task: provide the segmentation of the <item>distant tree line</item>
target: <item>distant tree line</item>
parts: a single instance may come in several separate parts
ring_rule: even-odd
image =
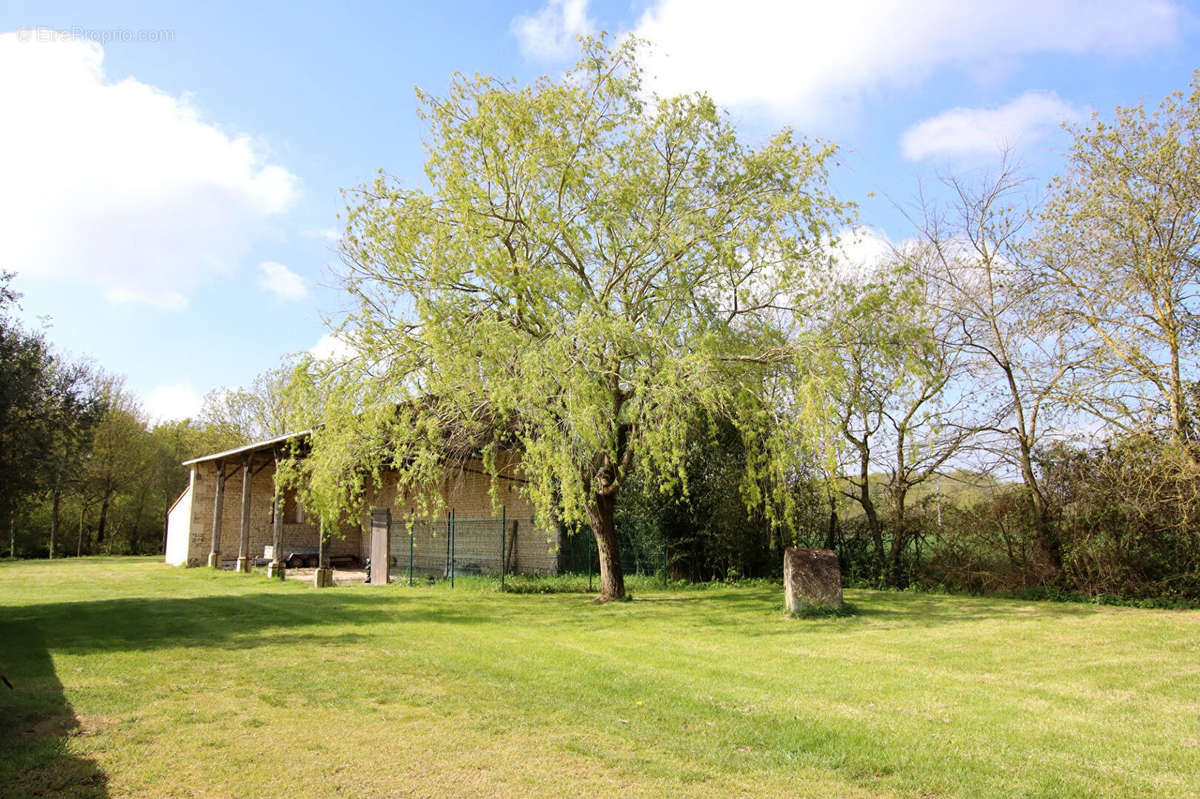
[[[25,329],[13,316],[20,297],[11,289],[11,273],[0,274],[0,551],[16,557],[56,557],[99,554],[148,554],[162,551],[167,509],[187,486],[188,476],[183,460],[282,432],[283,414],[278,406],[279,382],[289,369],[286,365],[263,374],[247,389],[212,391],[195,419],[153,422],[120,378],[86,362],[74,361],[54,351],[43,332]]]

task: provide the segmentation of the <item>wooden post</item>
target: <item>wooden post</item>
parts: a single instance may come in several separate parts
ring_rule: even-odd
[[[251,464],[251,453],[246,453],[243,457],[243,476],[241,510],[241,525],[239,551],[235,570],[240,573],[251,573],[253,564],[249,554],[249,534],[250,524],[252,479]]]
[[[283,511],[284,505],[282,491],[279,485],[278,473],[279,465],[279,453],[277,448],[274,453],[275,477],[275,486],[273,510],[273,525],[272,558],[268,568],[268,577],[284,579],[285,575],[285,568],[282,560],[283,518]]]
[[[512,519],[508,526],[510,530],[507,549],[507,560],[505,566],[507,572],[511,574],[517,573],[519,568],[518,535],[519,519]]]
[[[283,579],[285,575],[285,568],[282,559],[283,506],[282,493],[277,485],[275,492],[273,511],[274,515],[273,522],[273,532],[272,559],[268,566],[268,577]]]
[[[218,460],[216,464],[217,471],[212,529],[212,539],[208,562],[209,568],[220,568],[220,542],[222,522],[224,493],[226,478],[223,460]]]
[[[370,585],[387,585],[389,581],[390,561],[390,508],[373,508],[371,512],[370,575]]]

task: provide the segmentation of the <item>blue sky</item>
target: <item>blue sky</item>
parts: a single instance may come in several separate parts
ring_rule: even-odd
[[[649,68],[659,92],[708,90],[753,141],[782,126],[839,143],[843,155],[832,179],[839,194],[860,204],[860,218],[878,240],[899,240],[910,233],[894,204],[911,201],[920,182],[935,184],[938,175],[994,168],[1001,146],[1010,146],[1037,190],[1059,166],[1066,139],[1057,125],[1184,89],[1200,62],[1197,8],[1173,0],[1064,2],[863,1],[723,4],[677,0],[638,2],[353,3],[327,7],[281,4],[55,3],[8,1],[0,15],[0,268],[15,271],[28,321],[48,318],[48,335],[59,348],[127,376],[127,385],[157,418],[191,414],[209,389],[244,384],[287,354],[317,347],[346,304],[335,277],[341,190],[367,181],[380,167],[409,183],[422,182],[422,127],[416,116],[413,86],[441,93],[454,71],[501,74],[523,80],[561,71],[572,61],[574,34],[591,31],[638,32],[653,44]]]

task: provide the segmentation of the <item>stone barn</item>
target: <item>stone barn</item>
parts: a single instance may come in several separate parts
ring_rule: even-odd
[[[395,477],[385,475],[381,485],[367,494],[372,513],[358,524],[327,532],[327,551],[331,560],[364,563],[371,548],[371,516],[386,508],[390,521],[390,549],[393,565],[425,575],[443,572],[450,556],[449,541],[453,541],[458,573],[491,573],[503,571],[548,574],[559,572],[561,564],[561,533],[553,526],[539,525],[528,502],[519,492],[520,479],[515,457],[510,459],[510,467],[503,469],[497,483],[500,509],[492,504],[492,481],[477,460],[447,467],[440,485],[429,488],[441,494],[447,509],[453,512],[454,523],[415,517],[412,505],[397,495]],[[293,552],[309,557],[318,550],[319,530],[290,490],[277,497],[274,482],[277,461],[284,448],[304,447],[307,432],[278,437],[187,461],[190,472],[189,486],[168,510],[165,562],[175,565],[229,567],[243,572],[270,560],[278,525],[281,544],[280,562]]]

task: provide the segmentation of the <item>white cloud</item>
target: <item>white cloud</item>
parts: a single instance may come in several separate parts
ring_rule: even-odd
[[[309,351],[312,356],[319,360],[328,360],[343,361],[353,357],[354,349],[343,334],[331,333],[323,335]]]
[[[174,309],[183,306],[192,288],[232,271],[251,243],[262,235],[270,219],[291,207],[298,196],[298,178],[286,169],[269,161],[250,136],[232,135],[204,120],[187,98],[173,96],[130,77],[116,82],[105,75],[102,48],[96,43],[46,31],[0,34],[0,106],[5,112],[0,131],[0,267],[32,276],[83,281],[99,286],[110,300],[149,303]]]
[[[978,156],[995,156],[1006,148],[1022,145],[1028,146],[1054,132],[1064,121],[1076,121],[1085,117],[1085,112],[1050,92],[1029,92],[998,108],[954,108],[920,122],[906,130],[901,138],[901,149],[905,157],[911,160],[941,157],[963,160]]]
[[[195,417],[201,410],[203,399],[188,380],[184,380],[176,383],[158,386],[150,391],[145,402],[145,408],[154,422],[158,422]]]
[[[519,16],[512,21],[509,29],[517,39],[523,54],[530,58],[546,60],[556,60],[565,58],[573,52],[577,36],[592,33],[595,27],[587,12],[588,0],[548,0],[547,4],[535,14]]]
[[[951,69],[978,77],[1005,67],[1019,57],[1042,53],[1140,53],[1172,43],[1178,37],[1182,13],[1173,0],[1012,0],[986,3],[957,0],[842,0],[830,3],[781,3],[768,0],[744,0],[735,4],[713,0],[657,0],[643,13],[634,31],[654,45],[647,62],[647,75],[656,76],[655,89],[664,95],[704,89],[723,105],[763,110],[796,123],[828,122],[856,110],[865,98],[881,92],[918,87],[937,71]]]
[[[286,265],[275,262],[262,262],[258,267],[260,275],[258,282],[259,287],[273,294],[280,300],[291,301],[303,299],[308,295],[308,288],[305,279],[290,269]]]
[[[301,232],[302,236],[309,239],[317,239],[333,243],[340,241],[340,233],[336,228],[328,227],[329,228],[308,229]]]
[[[895,248],[891,241],[883,234],[869,227],[859,226],[840,230],[836,237],[836,243],[832,250],[836,277],[854,280],[866,280],[872,277],[893,255]]]

